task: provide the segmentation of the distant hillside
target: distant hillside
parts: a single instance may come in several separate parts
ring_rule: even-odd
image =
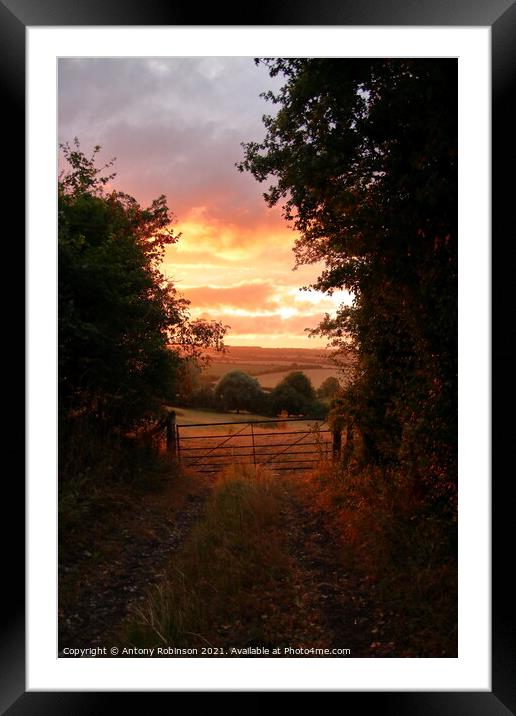
[[[236,363],[258,363],[279,365],[290,364],[295,364],[315,367],[333,365],[331,358],[331,351],[319,348],[310,349],[290,348],[264,348],[257,346],[227,346],[225,354],[220,354],[215,351],[206,352],[213,362]]]
[[[332,375],[345,383],[347,380],[331,359],[332,352],[324,349],[274,348],[267,348],[243,346],[229,346],[224,354],[211,351],[207,353],[210,359],[209,363],[203,371],[205,382],[214,384],[225,374],[233,370],[240,370],[256,377],[264,388],[272,388],[289,372],[295,370],[302,370],[312,381],[317,389],[324,379]],[[346,362],[351,364],[353,359],[350,353]]]

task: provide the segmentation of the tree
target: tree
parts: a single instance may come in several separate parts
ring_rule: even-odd
[[[262,391],[258,382],[255,378],[242,371],[237,370],[225,374],[216,385],[215,394],[225,410],[236,410],[238,414],[242,410],[254,411],[260,403],[262,395]]]
[[[263,95],[278,108],[276,115],[263,117],[267,133],[264,141],[244,144],[245,156],[237,168],[250,171],[258,181],[273,180],[263,197],[270,206],[283,202],[284,217],[300,232],[295,247],[296,265],[324,262],[325,267],[313,287],[330,293],[336,289],[346,289],[354,294],[353,306],[341,306],[335,317],[326,316],[316,332],[327,337],[333,346],[343,349],[350,337],[358,353],[354,383],[346,390],[352,397],[356,428],[361,431],[367,460],[378,463],[404,459],[407,454],[424,471],[438,477],[447,471],[453,480],[456,466],[457,406],[457,62],[451,59],[263,59],[272,77],[283,73],[286,82],[278,92]]]
[[[275,387],[271,393],[270,400],[271,407],[276,415],[280,413],[284,410],[293,415],[305,415],[310,413],[316,397],[314,388],[308,377],[302,371],[292,371]]]
[[[303,415],[307,413],[309,409],[309,404],[305,397],[296,391],[293,387],[286,385],[278,385],[272,392],[270,396],[270,403],[271,409],[274,415],[279,415],[284,411],[289,415]]]
[[[179,368],[177,375],[177,389],[174,403],[180,405],[189,406],[192,396],[200,390],[202,385],[202,367],[195,358],[185,358]]]
[[[305,398],[307,401],[312,402],[316,397],[313,385],[308,377],[301,371],[290,371],[277,387],[282,386],[290,387]]]
[[[340,387],[339,381],[333,376],[328,376],[322,383],[317,391],[317,396],[322,399],[333,399],[337,393]]]
[[[166,247],[180,238],[168,228],[173,220],[164,196],[157,197],[148,208],[142,208],[134,198],[122,192],[106,189],[114,174],[105,176],[101,173],[113,163],[97,168],[94,161],[101,147],[96,146],[90,159],[85,156],[76,138],[73,145],[60,145],[69,169],[61,173],[58,184],[59,336],[59,406],[62,417],[85,414],[113,429],[135,428],[156,414],[162,402],[175,396],[178,369],[187,356],[197,356],[202,347],[221,347],[225,329],[221,324],[190,320],[187,302],[158,269]]]

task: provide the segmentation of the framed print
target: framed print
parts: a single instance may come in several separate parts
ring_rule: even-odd
[[[507,559],[506,483],[496,478],[491,489],[489,353],[490,325],[500,324],[511,299],[511,280],[501,271],[490,295],[489,211],[493,216],[493,237],[504,232],[510,189],[498,171],[510,145],[513,120],[507,97],[514,67],[515,9],[511,1],[479,9],[473,3],[456,3],[452,13],[443,3],[415,9],[402,3],[365,3],[359,10],[324,3],[316,11],[281,5],[279,9],[260,8],[251,26],[233,19],[227,24],[207,10],[202,24],[179,8],[165,9],[155,4],[107,4],[101,8],[78,2],[75,6],[9,0],[0,6],[8,135],[14,147],[27,146],[27,485],[26,498],[27,616],[23,616],[23,533],[19,518],[6,536],[13,550],[11,599],[2,629],[2,707],[12,714],[101,710],[106,697],[94,692],[341,692],[348,703],[363,700],[387,713],[509,713],[516,708],[511,651],[511,611],[504,602],[504,560]],[[67,604],[61,623],[56,615],[56,430],[52,425],[58,414],[56,375],[58,328],[56,324],[57,263],[54,237],[57,232],[55,176],[59,171],[59,221],[66,221],[66,261],[58,267],[61,276],[72,276],[80,283],[82,299],[65,286],[66,302],[60,297],[59,315],[66,320],[67,356],[84,343],[84,334],[94,342],[101,319],[116,306],[131,304],[122,332],[108,336],[131,354],[130,362],[116,367],[109,349],[104,354],[107,332],[86,357],[62,370],[70,384],[58,389],[67,391],[74,420],[95,405],[94,411],[108,421],[120,444],[129,445],[134,436],[163,437],[160,449],[188,466],[217,467],[217,450],[228,441],[241,464],[238,435],[250,441],[241,443],[242,454],[255,471],[262,455],[269,468],[272,454],[280,456],[275,469],[298,467],[283,462],[286,450],[308,462],[313,457],[303,436],[290,439],[291,432],[315,434],[313,452],[325,450],[329,465],[351,447],[362,460],[370,447],[365,430],[349,416],[338,434],[335,421],[325,426],[323,379],[336,378],[312,353],[309,360],[299,354],[273,352],[285,347],[277,336],[275,320],[289,333],[289,348],[297,350],[304,345],[296,332],[300,323],[324,308],[330,313],[325,336],[329,336],[337,298],[346,305],[344,294],[310,304],[294,297],[295,288],[318,282],[298,260],[296,284],[284,280],[271,263],[281,260],[277,237],[269,246],[255,248],[264,241],[263,228],[280,237],[280,222],[247,202],[252,190],[236,188],[240,174],[261,180],[269,173],[281,178],[284,198],[295,196],[300,186],[288,185],[290,175],[283,165],[274,163],[281,151],[294,147],[300,162],[310,159],[281,126],[269,118],[268,144],[253,144],[252,100],[245,90],[255,89],[246,68],[254,57],[324,58],[314,77],[325,77],[324,59],[410,58],[396,82],[417,74],[418,59],[458,68],[459,553],[458,652],[435,635],[439,631],[431,620],[423,630],[428,646],[384,635],[371,620],[372,601],[352,617],[366,625],[362,653],[358,641],[352,654],[311,653],[320,658],[261,658],[256,648],[274,650],[275,643],[262,636],[272,632],[262,625],[273,622],[281,601],[261,595],[257,632],[238,621],[238,628],[221,620],[216,631],[202,631],[192,615],[187,640],[176,643],[192,650],[191,658],[168,652],[163,659],[154,659],[154,647],[142,627],[142,619],[170,646],[170,638],[156,628],[156,603],[145,612],[147,603],[142,595],[139,622],[130,625],[133,650],[118,653],[125,642],[90,640],[83,634],[85,604],[95,612],[111,572],[117,573],[120,547],[114,545],[110,563],[95,560],[87,540],[64,541],[59,550],[68,574],[76,568],[75,548],[92,559],[92,567],[77,580],[63,580]],[[180,316],[180,329],[167,335],[169,343],[191,349],[192,361],[204,349],[216,349],[223,337],[230,349],[229,368],[247,371],[257,379],[223,386],[225,376],[232,374],[212,358],[219,373],[210,385],[196,384],[197,373],[186,370],[190,354],[177,353],[181,358],[172,397],[154,428],[150,420],[151,403],[139,405],[145,389],[149,393],[166,380],[157,368],[167,362],[161,349],[138,328],[150,313],[133,296],[115,295],[139,275],[157,317],[160,311]],[[204,577],[192,571],[192,553],[199,554],[201,541],[193,546],[187,541],[206,497],[189,483],[179,498],[182,507],[170,507],[183,517],[184,535],[169,529],[164,543],[192,550],[173,568],[182,575],[185,594],[180,613],[186,615],[197,593],[186,592],[186,582],[200,584]],[[133,559],[134,581],[124,585],[123,597],[96,621],[109,620],[146,578],[143,571],[152,565],[151,583],[166,564],[159,555],[162,525],[156,525],[146,497],[141,499],[145,517],[134,512],[133,523],[144,522],[129,538],[137,542],[139,553],[155,549],[155,555],[141,563]],[[73,228],[87,202],[97,222],[109,215],[109,231],[126,237],[119,224],[128,221],[144,239],[123,246],[124,256],[139,257],[140,265],[130,274],[120,264],[122,254],[106,244],[99,252],[94,235],[83,229],[73,238]],[[322,378],[310,406],[280,402],[280,380],[302,369],[314,380]],[[312,534],[329,534],[329,528],[313,521],[312,529],[296,527],[286,511],[279,511],[294,542],[301,539],[306,560],[312,560],[300,582],[315,574],[318,544],[312,547]],[[311,257],[322,235],[312,228],[320,216],[301,197],[296,205],[298,227],[305,226],[305,244],[298,238],[296,258]],[[446,340],[446,285],[430,269],[426,278],[433,304],[443,305],[443,323],[434,327],[439,351]],[[236,179],[223,179],[224,139],[231,131],[244,142]],[[223,403],[230,420],[192,419],[205,409],[181,397],[179,383],[195,385],[199,400],[213,400],[212,417]],[[303,589],[293,586],[288,568],[264,561],[264,572],[273,584],[277,573],[292,593],[291,603],[303,606],[303,613],[310,613]],[[312,634],[319,633],[317,612],[329,617],[336,604],[329,568],[317,573],[325,583],[319,605],[313,610]],[[169,273],[162,274],[163,281],[172,280],[191,303],[189,309],[174,292],[164,304],[162,278],[157,278],[158,257],[169,256]],[[499,325],[493,355],[499,362],[497,374],[508,374],[506,331]],[[276,70],[284,71],[293,84],[298,70],[296,63],[268,66],[271,85],[262,86],[282,95]],[[493,435],[493,454],[501,459],[510,443],[508,426],[500,426]],[[113,87],[102,95],[101,116],[80,114],[86,97],[99,96],[99,87]],[[173,163],[176,177],[169,210],[158,184]],[[381,75],[375,64],[370,86],[365,78],[358,97],[366,109]],[[109,127],[90,158],[74,140],[75,127],[79,127],[87,152],[95,145],[95,127]],[[140,499],[136,488],[120,486],[109,495],[112,503]],[[77,510],[104,510],[101,502],[72,499],[74,513],[65,515],[72,526]],[[163,96],[164,80],[172,67],[183,94]],[[104,393],[81,381],[94,361]],[[110,172],[114,145],[126,185],[118,185]],[[240,651],[230,655],[252,658],[214,658],[228,655],[211,652],[226,648],[232,633]],[[271,353],[261,360],[262,373],[255,368],[259,361],[243,349],[260,345]],[[224,589],[215,570],[206,581],[213,596]],[[193,206],[188,190],[194,180],[186,164],[195,162],[197,195]],[[109,279],[97,281],[93,267],[109,263]],[[489,195],[489,142],[486,136],[492,128],[492,196]],[[23,504],[20,486],[10,485],[12,506]],[[411,392],[389,404],[400,415]],[[12,196],[17,216],[22,217],[20,190]],[[222,78],[228,89],[213,92],[214,77]],[[110,414],[100,396],[116,394],[109,406],[117,406]],[[269,556],[275,553],[273,532],[263,549]],[[384,288],[380,305],[400,292]],[[256,391],[256,403],[241,403],[242,395]],[[434,352],[419,342],[420,356],[428,355],[427,367]],[[97,154],[102,157],[104,176],[91,163]],[[168,153],[166,141],[181,149],[180,156]],[[261,503],[253,502],[250,512],[257,521]],[[179,252],[174,248],[180,235],[189,237]],[[220,151],[211,155],[208,141],[219,142]],[[20,159],[12,165],[13,176],[23,171]],[[437,419],[431,425],[436,435],[444,429]],[[432,97],[432,72],[428,75],[427,97]],[[160,592],[169,619],[171,602]],[[273,488],[266,488],[267,505],[274,499]],[[436,194],[442,207],[447,200],[436,186]],[[177,228],[170,230],[172,215],[178,212]],[[226,201],[233,212],[231,219],[222,211]],[[434,594],[437,605],[447,604],[442,594]],[[252,212],[262,237],[250,226]],[[217,425],[233,423],[222,436]],[[242,536],[242,502],[239,496],[240,534]],[[212,539],[206,538],[201,547],[210,551]],[[262,375],[280,376],[268,385]],[[234,338],[228,340],[227,325],[231,321]],[[133,456],[128,470],[133,475],[137,459]],[[277,651],[276,656],[310,656]],[[171,127],[158,115],[166,110]],[[84,241],[95,249],[83,254]],[[489,117],[489,92],[492,92],[492,116]],[[83,300],[84,312],[79,316],[77,306]],[[63,306],[75,306],[64,316]],[[306,91],[299,81],[295,92]],[[365,330],[365,318],[356,330]],[[107,530],[100,539],[111,540]],[[145,167],[151,162],[156,174]],[[106,658],[67,658],[67,657],[106,657]]]

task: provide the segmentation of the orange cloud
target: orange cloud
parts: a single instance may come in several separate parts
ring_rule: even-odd
[[[250,333],[258,335],[262,334],[277,335],[290,334],[303,335],[307,328],[315,328],[319,323],[322,317],[320,313],[308,315],[298,315],[284,318],[279,314],[272,315],[266,314],[237,315],[221,314],[211,312],[208,314],[204,312],[201,317],[222,321],[229,324],[231,328],[230,335],[250,334]]]
[[[229,335],[225,341],[226,346],[256,346],[264,348],[279,348],[283,347],[298,348],[327,348],[327,340],[317,337],[313,337],[306,335],[283,333],[280,335],[276,334],[254,333]]]
[[[252,217],[233,215],[219,216],[207,206],[195,206],[173,228],[182,234],[179,242],[168,250],[165,261],[169,261],[172,256],[179,258],[181,254],[188,256],[201,254],[205,260],[220,259],[233,262],[245,261],[264,255],[269,255],[272,248],[277,260],[281,255],[283,268],[286,260],[293,263],[293,257],[291,251],[294,235],[281,219],[276,212],[267,220],[252,221]]]
[[[265,307],[274,310],[280,308],[274,297],[274,287],[266,282],[251,282],[243,283],[233,286],[212,286],[184,287],[181,291],[183,295],[191,301],[193,306],[197,308],[209,308],[219,311],[221,307],[235,307],[241,309],[259,310]]]

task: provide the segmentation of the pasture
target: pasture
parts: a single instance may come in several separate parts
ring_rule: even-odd
[[[176,412],[177,422],[178,450],[183,466],[210,472],[232,464],[245,464],[266,465],[274,470],[297,469],[306,469],[329,457],[331,446],[330,430],[324,420],[278,419],[269,419],[250,414],[214,413],[202,411],[187,411],[189,416],[181,415],[183,409]],[[215,415],[220,419],[214,424],[205,424]]]
[[[176,422],[178,426],[196,425],[206,423],[218,423],[239,422],[246,423],[250,421],[265,421],[271,419],[267,417],[242,411],[238,414],[235,412],[221,412],[209,410],[192,409],[183,407],[173,408],[176,413]]]
[[[340,378],[338,370],[334,368],[321,367],[307,368],[300,367],[298,368],[279,371],[256,376],[262,388],[273,388],[293,370],[301,370],[311,381],[315,389],[319,388],[326,378],[331,377]]]
[[[253,376],[258,377],[266,374],[280,372],[288,372],[292,370],[305,370],[305,365],[299,365],[290,363],[286,361],[282,362],[274,362],[274,363],[258,361],[214,361],[207,366],[204,371],[204,375],[208,378],[217,380],[230,371],[241,371]],[[306,368],[318,368],[317,363],[307,364]]]
[[[290,364],[276,364],[245,362],[230,362],[217,361],[208,365],[203,372],[204,379],[208,382],[214,384],[226,374],[233,371],[242,371],[256,378],[260,384],[262,388],[272,389],[292,371],[302,371],[311,381],[315,389],[319,388],[325,379],[331,376],[338,378],[342,378],[337,369],[333,367],[310,364],[306,365]]]
[[[328,352],[318,349],[292,349],[282,348],[268,349],[230,346],[224,356],[213,352],[207,354],[211,361],[203,370],[203,382],[215,384],[226,374],[233,371],[242,371],[256,378],[263,389],[272,389],[292,371],[303,371],[317,390],[325,379],[332,376],[342,381],[342,375],[331,360]]]

